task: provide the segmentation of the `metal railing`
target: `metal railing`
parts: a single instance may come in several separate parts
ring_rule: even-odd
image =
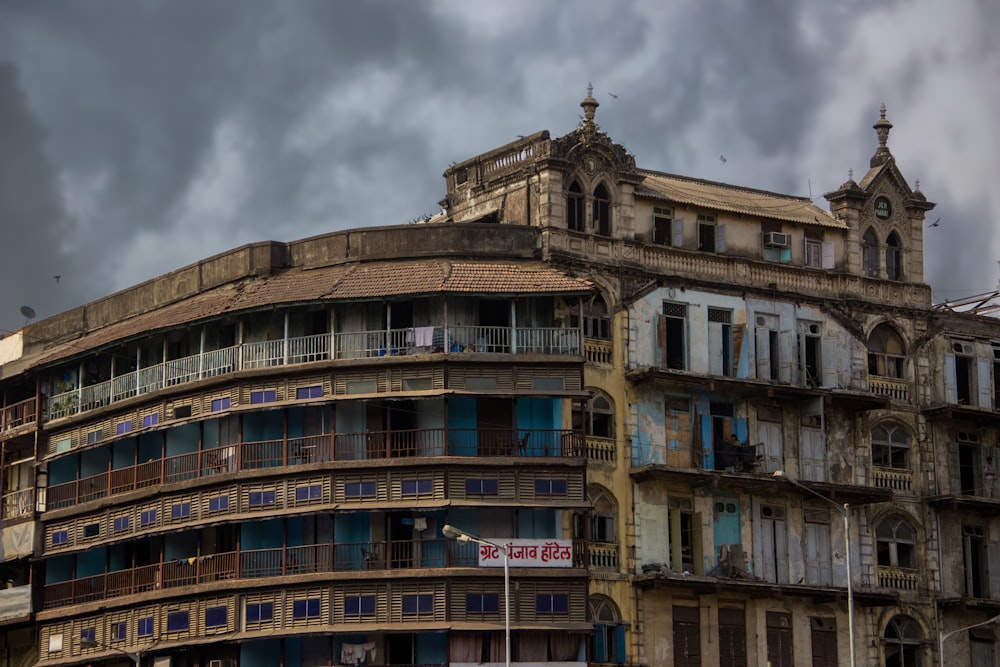
[[[457,326],[453,327],[421,327],[401,329],[322,334],[268,341],[251,342],[172,360],[127,373],[99,383],[54,394],[47,401],[45,420],[49,421],[89,411],[145,393],[239,371],[336,359],[367,358],[445,352],[473,351],[501,354],[581,355],[579,330],[566,328]],[[29,407],[18,404],[4,410],[4,418],[12,407],[28,411]],[[12,425],[16,420],[16,411],[11,413]],[[30,399],[33,418],[34,399]]]
[[[37,422],[37,403],[35,398],[30,398],[4,407],[0,413],[0,432],[5,432],[26,425]]]
[[[420,456],[436,456],[582,457],[585,451],[583,434],[574,430],[466,429],[440,428],[328,434],[234,444],[167,457],[116,469],[49,486],[47,490],[47,509],[54,510],[163,483],[173,483],[243,470],[249,470],[340,461],[351,461]]]
[[[373,570],[404,570],[455,567],[474,567],[478,565],[479,545],[444,539],[368,542],[284,546],[275,548],[226,552],[165,561],[71,580],[47,584],[43,587],[42,609],[53,609],[81,603],[186,586],[194,586],[211,582],[339,572],[359,572]],[[575,556],[583,552],[585,545],[582,541],[574,541],[574,567],[583,567],[582,558]]]

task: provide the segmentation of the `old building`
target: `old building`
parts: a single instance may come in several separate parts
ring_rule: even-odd
[[[985,308],[934,307],[923,274],[924,214],[934,207],[897,166],[887,144],[892,125],[881,110],[869,172],[830,191],[826,209],[806,199],[643,169],[595,123],[598,103],[588,93],[580,126],[561,138],[542,131],[448,168],[442,213],[421,224],[371,228],[239,248],[30,326],[0,341],[3,561],[9,586],[0,592],[0,628],[7,664],[71,665],[134,658],[159,665],[501,664],[504,660],[506,601],[510,601],[511,660],[519,664],[744,665],[848,665],[928,665],[939,659],[939,641],[953,664],[998,665],[994,619],[1000,612],[1000,502],[995,471],[1000,462],[1000,326]],[[449,539],[445,524],[502,547]],[[510,555],[510,588],[504,586],[503,544]]]

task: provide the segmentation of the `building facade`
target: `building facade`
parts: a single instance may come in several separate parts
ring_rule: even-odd
[[[1000,327],[995,317],[934,305],[923,277],[923,217],[934,205],[904,178],[887,146],[891,124],[881,109],[869,172],[827,193],[828,210],[802,198],[643,169],[596,124],[597,101],[587,94],[579,127],[561,138],[543,131],[449,167],[441,213],[420,224],[352,230],[294,242],[247,245],[28,327],[0,341],[4,591],[0,589],[0,627],[6,665],[71,665],[133,658],[155,665],[502,665],[506,630],[512,633],[511,661],[524,665],[930,665],[947,655],[947,665],[1000,665],[993,622],[1000,613],[1000,457]],[[502,552],[485,545],[448,539],[445,524],[508,548],[511,586],[505,586]]]

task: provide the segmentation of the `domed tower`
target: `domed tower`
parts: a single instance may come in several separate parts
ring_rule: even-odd
[[[848,224],[846,244],[846,268],[849,273],[876,279],[912,283],[923,283],[923,226],[926,212],[934,208],[935,204],[928,201],[919,188],[919,179],[911,188],[899,170],[887,144],[889,133],[893,125],[886,118],[886,108],[884,104],[880,107],[880,119],[873,125],[878,139],[878,146],[870,161],[870,168],[859,183],[854,181],[853,174],[835,191],[826,194],[833,214]]]

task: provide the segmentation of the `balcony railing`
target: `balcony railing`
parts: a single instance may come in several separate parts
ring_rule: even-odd
[[[252,342],[165,362],[125,374],[100,383],[57,393],[49,398],[44,419],[49,421],[85,412],[152,391],[240,371],[334,359],[372,358],[438,352],[458,352],[471,351],[501,354],[581,355],[579,330],[567,328],[524,328],[473,326],[427,327],[314,335],[270,341]],[[15,405],[5,409],[3,414],[20,406],[25,413],[10,412],[11,424],[26,422],[28,409],[34,421],[34,398],[29,406]]]
[[[869,376],[868,381],[868,385],[871,392],[877,395],[900,401],[909,401],[908,381],[904,380],[874,376]]]
[[[618,572],[620,567],[619,551],[617,544],[595,543],[588,543],[588,554],[590,569],[595,570],[611,571]]]
[[[8,431],[16,428],[37,422],[37,403],[35,398],[31,398],[3,407],[0,411],[0,433]]]
[[[612,365],[613,357],[613,346],[612,341],[586,338],[584,343],[586,362],[593,364],[607,366]]]
[[[3,495],[2,500],[2,520],[7,521],[29,518],[33,516],[35,505],[35,488],[27,488],[8,493]]]
[[[127,467],[119,468],[47,487],[47,509],[52,510],[165,483],[173,483],[243,470],[249,470],[339,461],[349,461],[422,456],[441,456],[582,457],[584,438],[580,432],[567,430],[460,429],[443,428],[330,434],[235,444],[158,459]]]
[[[914,569],[894,567],[883,567],[879,566],[877,569],[878,585],[883,588],[889,588],[899,590],[917,591],[919,584],[919,571]]]
[[[593,436],[586,436],[586,442],[587,458],[591,461],[615,463],[616,459],[616,453],[615,440],[611,438],[605,438]]]
[[[894,491],[904,492],[908,492],[912,490],[912,472],[908,470],[904,470],[876,467],[872,467],[872,483],[873,487],[890,489]]]
[[[50,609],[88,602],[164,589],[198,585],[212,582],[339,572],[361,572],[373,570],[406,570],[451,567],[474,567],[478,566],[479,544],[432,539],[404,541],[305,545],[220,553],[167,561],[45,585],[43,591],[43,609]],[[574,541],[574,567],[582,567],[582,554],[586,547],[582,541]]]

